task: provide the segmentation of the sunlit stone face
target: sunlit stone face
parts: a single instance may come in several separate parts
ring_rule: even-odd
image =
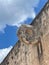
[[[28,42],[28,43],[34,41],[35,37],[34,39],[34,35],[35,31],[33,30],[33,26],[29,25],[24,25],[20,26],[20,27],[18,31],[18,36],[20,40]]]
[[[25,42],[25,43],[29,44],[33,43],[34,45],[34,41],[36,43],[38,39],[37,40],[38,36],[36,38],[36,30],[32,28],[34,27],[30,25],[23,25],[21,26],[20,27],[17,34],[18,34],[19,39],[21,42]]]

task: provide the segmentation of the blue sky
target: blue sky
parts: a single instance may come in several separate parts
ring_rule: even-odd
[[[1,62],[12,48],[16,43],[18,40],[18,38],[16,34],[18,29],[20,25],[25,24],[30,24],[32,21],[40,11],[44,5],[47,1],[48,0],[0,0],[0,62]],[[5,52],[8,51],[7,53]]]

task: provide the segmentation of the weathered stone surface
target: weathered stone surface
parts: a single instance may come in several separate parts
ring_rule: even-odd
[[[49,3],[48,1],[42,10],[34,20],[34,21],[30,24],[34,27],[32,28],[36,30],[36,34],[35,37],[37,37],[41,36],[41,41],[43,53],[41,57],[40,56],[40,60],[39,61],[38,53],[37,46],[32,44],[29,45],[28,43],[28,45],[22,42],[18,41],[17,44],[16,44],[8,55],[0,65],[49,65]],[[34,37],[33,36],[33,38],[34,38]],[[40,49],[40,48],[39,47],[39,49]]]

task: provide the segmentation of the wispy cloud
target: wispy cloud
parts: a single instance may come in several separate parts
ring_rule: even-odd
[[[19,26],[20,23],[23,22],[28,18],[34,18],[36,14],[34,8],[38,6],[39,0],[0,0],[0,30],[1,30],[7,25],[5,24],[11,25],[15,25]]]
[[[0,49],[0,64],[3,60],[7,55],[12,48],[12,46],[8,47],[10,48]]]

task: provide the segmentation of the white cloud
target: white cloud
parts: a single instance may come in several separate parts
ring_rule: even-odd
[[[12,48],[12,46],[8,47],[10,48],[0,49],[0,64],[3,60],[7,55]]]
[[[18,25],[22,23],[20,22],[24,22],[27,18],[34,18],[36,14],[34,8],[38,6],[39,0],[0,0],[0,30],[4,29],[5,26],[6,28],[6,24],[11,25],[15,25],[20,26]]]

